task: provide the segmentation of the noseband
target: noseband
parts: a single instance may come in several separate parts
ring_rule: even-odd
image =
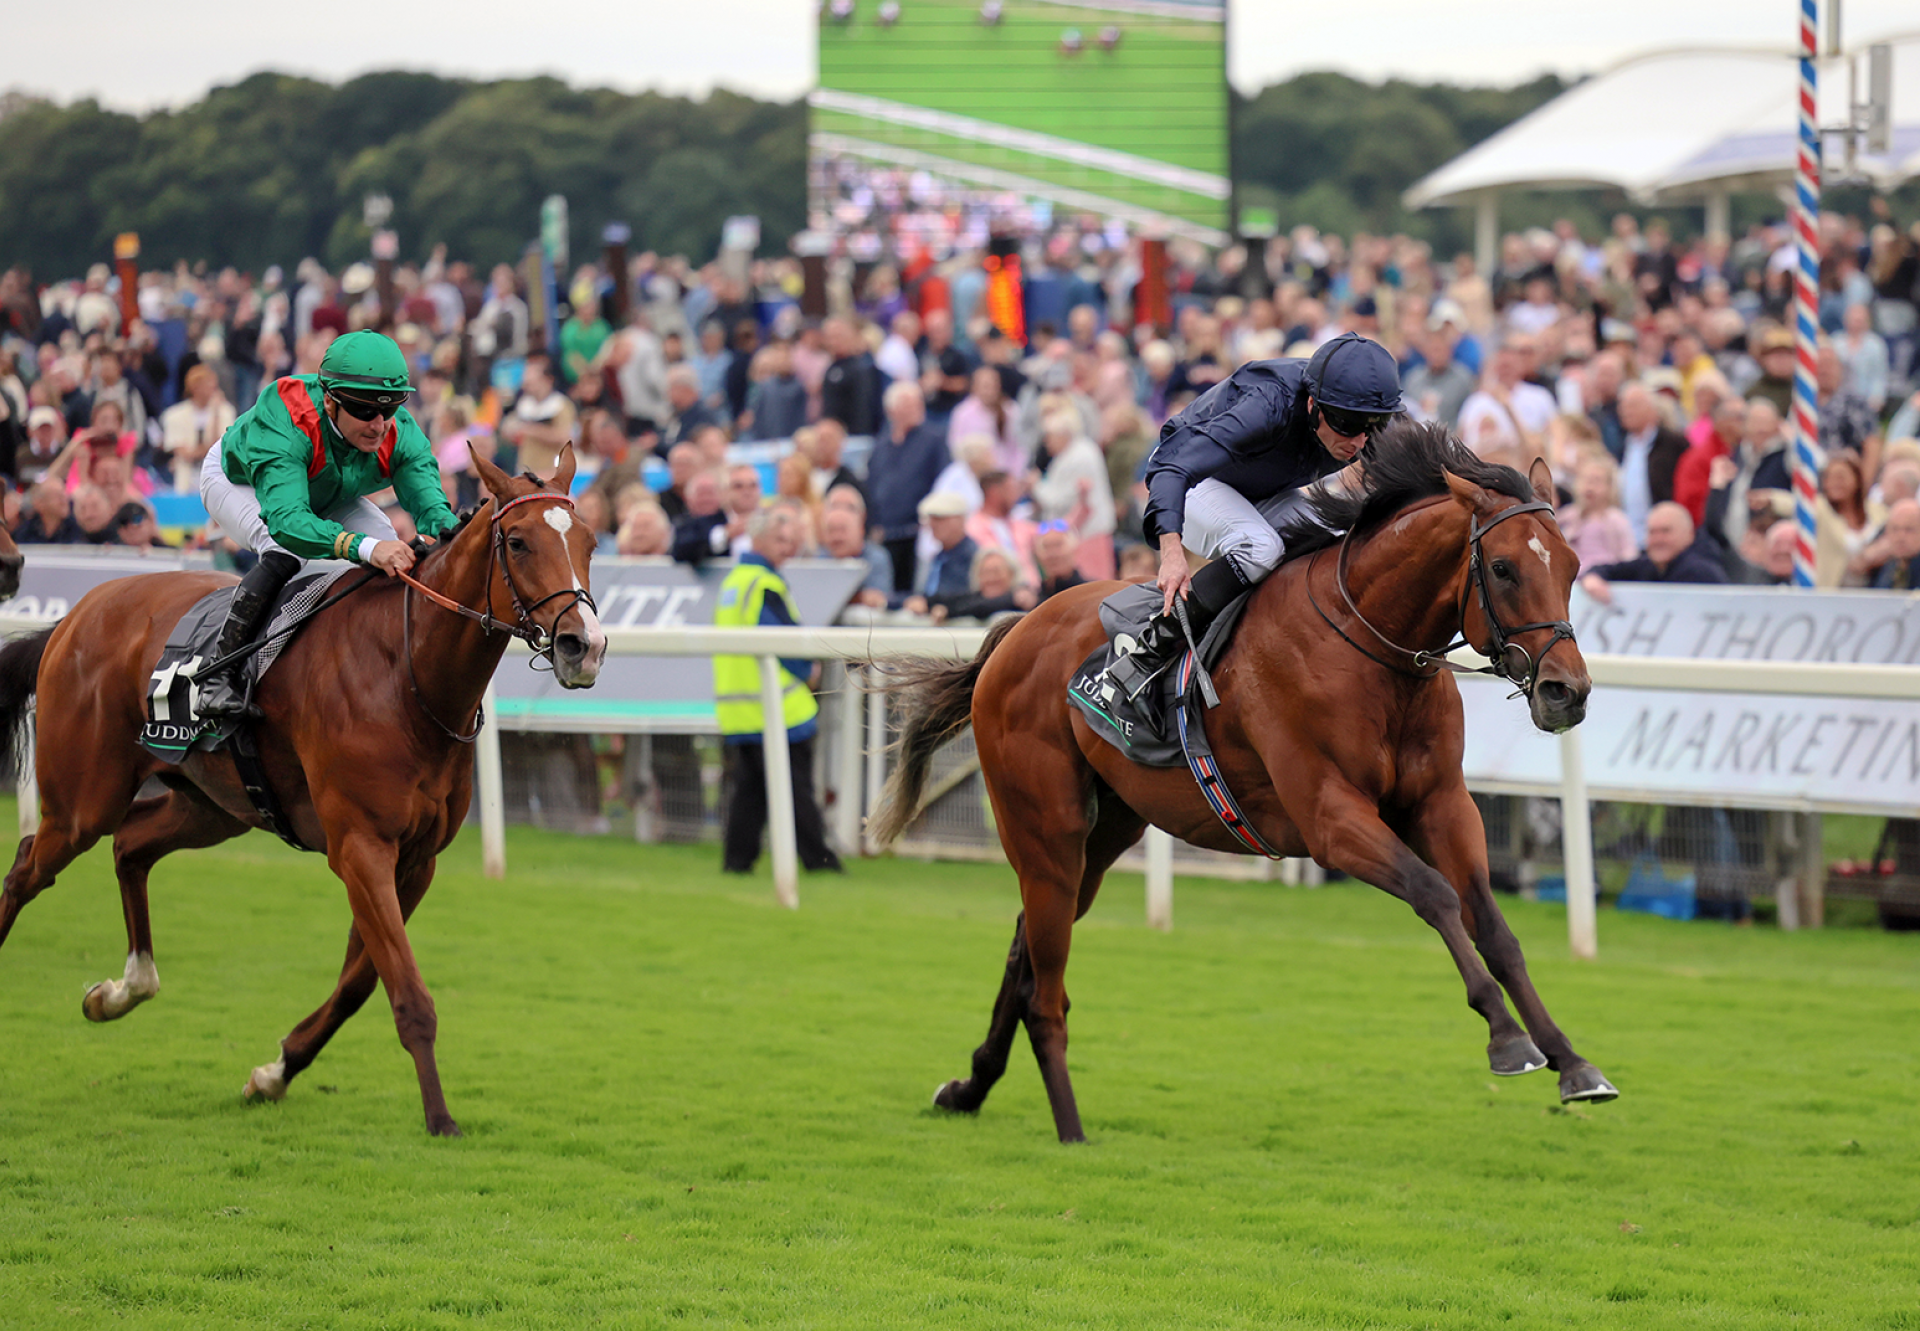
[[[1488,532],[1511,517],[1534,512],[1554,513],[1553,506],[1540,500],[1513,505],[1482,523],[1476,514],[1470,518],[1468,581],[1487,624],[1490,640],[1486,649],[1473,648],[1491,660],[1488,667],[1463,667],[1447,659],[1448,653],[1461,646],[1472,646],[1464,636],[1465,608],[1461,606],[1461,637],[1436,650],[1411,650],[1394,643],[1364,617],[1353,599],[1346,575],[1353,533],[1351,529],[1341,539],[1334,579],[1349,613],[1382,644],[1410,661],[1410,669],[1382,659],[1356,642],[1320,608],[1308,579],[1308,597],[1321,617],[1345,641],[1370,659],[1400,673],[1428,679],[1441,672],[1490,674],[1516,684],[1516,694],[1531,701],[1545,657],[1560,640],[1575,641],[1574,629],[1568,621],[1545,621],[1508,626],[1502,623],[1493,603],[1481,542]],[[1552,630],[1552,636],[1536,657],[1512,638],[1536,630]]]
[[[472,743],[478,734],[484,717],[477,712],[472,729],[464,734],[445,725],[435,716],[420,693],[411,644],[411,594],[416,591],[436,605],[479,623],[489,636],[497,630],[526,643],[533,649],[532,669],[543,659],[549,670],[554,668],[553,653],[555,645],[552,635],[534,622],[533,614],[553,600],[570,598],[554,616],[554,623],[582,602],[597,615],[597,604],[587,590],[578,586],[557,591],[526,605],[521,596],[504,549],[505,536],[501,521],[507,511],[522,504],[545,500],[574,507],[569,495],[540,491],[498,505],[491,519],[492,530],[489,545],[488,610],[475,610],[431,588],[404,572],[397,574],[409,589],[403,600],[403,627],[405,651],[413,693],[423,710],[439,729],[460,743]],[[491,590],[495,569],[503,574],[517,621],[511,625],[491,614]]]

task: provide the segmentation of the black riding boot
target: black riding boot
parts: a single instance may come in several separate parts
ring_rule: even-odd
[[[211,658],[217,661],[246,646],[261,626],[261,621],[288,580],[299,570],[302,561],[290,554],[278,551],[265,552],[237,586]],[[248,711],[241,677],[246,662],[242,659],[200,681],[197,712],[201,718],[218,719],[244,716]]]
[[[1177,658],[1188,643],[1176,616],[1164,613],[1155,616],[1141,633],[1134,651],[1116,659],[1106,676],[1118,686],[1129,700],[1136,699],[1149,683]],[[1206,565],[1193,576],[1185,604],[1194,642],[1197,646],[1214,619],[1248,587],[1228,559],[1223,557]]]

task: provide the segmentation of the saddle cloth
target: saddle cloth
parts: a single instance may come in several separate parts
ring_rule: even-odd
[[[194,750],[212,752],[228,741],[240,724],[237,718],[208,720],[197,717],[199,690],[196,676],[203,665],[215,659],[214,645],[227,614],[235,587],[227,585],[196,602],[174,627],[148,683],[148,717],[139,737],[143,747],[166,762],[177,763]],[[267,620],[263,647],[239,664],[250,695],[292,637],[291,628],[327,596],[337,580],[355,570],[326,560],[300,572],[286,585]]]
[[[1180,741],[1177,714],[1186,705],[1193,672],[1182,672],[1178,659],[1131,702],[1102,675],[1118,655],[1114,642],[1123,635],[1136,640],[1164,602],[1163,594],[1153,583],[1141,583],[1116,591],[1101,603],[1099,614],[1108,641],[1089,655],[1069,681],[1068,699],[1080,710],[1094,732],[1133,761],[1150,767],[1174,767],[1188,764]],[[1250,591],[1235,599],[1209,626],[1199,644],[1200,663],[1209,671],[1218,664],[1244,611]]]

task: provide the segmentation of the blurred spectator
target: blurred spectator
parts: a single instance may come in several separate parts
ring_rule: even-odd
[[[1034,589],[1025,583],[1013,558],[999,548],[988,547],[975,550],[965,593],[946,599],[930,599],[930,612],[937,623],[960,618],[984,620],[999,614],[1031,609],[1037,600]]]
[[[954,406],[948,425],[948,439],[955,440],[974,435],[984,435],[992,441],[995,452],[995,467],[1010,474],[1024,475],[1029,461],[1019,441],[1015,426],[1016,414],[1014,404],[1005,396],[1000,375],[994,367],[984,364],[971,375],[971,392]]]
[[[1671,583],[1721,584],[1729,581],[1723,565],[1706,547],[1697,542],[1694,526],[1684,507],[1669,501],[1656,504],[1648,515],[1646,547],[1638,558],[1597,567],[1581,576],[1580,585],[1601,604],[1611,604],[1610,583],[1623,581]]]
[[[661,428],[657,450],[665,454],[682,441],[691,440],[698,431],[710,427],[725,428],[719,415],[702,400],[699,376],[690,365],[673,365],[666,372],[666,397],[668,416]]]
[[[1079,541],[1068,524],[1058,519],[1051,519],[1039,525],[1035,538],[1035,552],[1041,575],[1039,583],[1039,599],[1044,600],[1066,589],[1084,584],[1087,580],[1078,569]],[[1152,550],[1150,546],[1141,546],[1136,548]]]
[[[802,553],[810,554],[818,544],[822,504],[814,488],[812,463],[807,454],[797,448],[777,462],[775,497],[793,504],[802,514],[805,528],[802,541]]]
[[[620,523],[616,541],[617,554],[629,557],[656,557],[669,555],[672,549],[673,533],[671,521],[659,503],[649,499],[632,505]]]
[[[631,324],[612,339],[606,358],[619,391],[627,429],[630,435],[658,431],[670,415],[666,392],[667,370],[661,339],[646,324],[643,317],[636,315]]]
[[[735,323],[730,341],[731,357],[722,376],[722,400],[719,405],[726,421],[737,421],[746,410],[748,394],[752,383],[752,363],[760,345],[758,323],[750,317]]]
[[[825,509],[821,522],[822,555],[829,558],[861,561],[866,570],[860,585],[853,595],[852,603],[876,609],[886,609],[892,598],[892,563],[884,550],[867,539],[863,509],[840,505]]]
[[[1920,503],[1910,497],[1898,501],[1889,508],[1886,522],[1885,539],[1888,545],[1888,557],[1874,575],[1871,584],[1874,588],[1902,591],[1920,590]]]
[[[1711,416],[1697,419],[1687,433],[1688,447],[1675,468],[1673,498],[1687,508],[1697,524],[1704,521],[1713,460],[1732,456],[1744,430],[1746,406],[1741,398],[1723,395],[1714,405]]]
[[[613,500],[626,486],[641,481],[643,474],[642,455],[625,434],[623,417],[611,408],[596,408],[586,414],[580,447],[576,451],[576,486],[583,480],[611,506]]]
[[[821,391],[821,415],[833,417],[843,422],[851,435],[873,435],[879,430],[880,399],[879,372],[850,322],[843,318],[830,318],[823,325],[824,344],[831,358],[823,376]],[[924,418],[924,400],[920,411]]]
[[[1042,423],[1042,442],[1048,461],[1045,473],[1033,472],[1028,490],[1041,517],[1067,521],[1081,541],[1076,565],[1089,580],[1111,579],[1115,573],[1113,538],[1117,516],[1104,458],[1098,445],[1081,433],[1079,421],[1072,411],[1049,414]]]
[[[543,354],[526,358],[520,395],[511,414],[501,423],[500,436],[517,448],[517,467],[545,480],[552,477],[557,468],[559,451],[574,439],[576,415],[574,404],[558,389],[551,361]]]
[[[1503,340],[1477,390],[1461,406],[1458,434],[1466,445],[1485,460],[1527,472],[1533,458],[1544,456],[1547,431],[1558,407],[1552,393],[1524,379],[1527,362],[1537,351],[1537,343],[1529,334],[1509,333]]]
[[[919,381],[919,357],[916,349],[921,335],[920,318],[910,310],[904,310],[894,316],[887,334],[874,358],[877,367],[890,382]]]
[[[929,417],[937,419],[949,417],[969,391],[973,362],[953,341],[954,330],[951,313],[943,309],[930,309],[923,319],[924,331],[919,357],[922,387],[926,394]]]
[[[920,528],[919,502],[929,494],[949,459],[944,429],[926,422],[923,394],[916,383],[895,383],[886,390],[885,407],[888,423],[884,432],[876,438],[868,466],[869,521],[876,539],[885,547],[893,561],[895,592],[905,593],[914,590],[915,547]]]
[[[1634,383],[1623,388],[1619,397],[1619,413],[1623,434],[1623,454],[1620,460],[1619,488],[1621,505],[1639,541],[1644,541],[1648,514],[1655,504],[1673,500],[1675,471],[1688,446],[1684,438],[1666,426],[1651,391],[1644,384]]]
[[[1563,534],[1583,570],[1630,560],[1637,550],[1630,523],[1619,505],[1617,465],[1603,452],[1597,450],[1580,463],[1575,479],[1575,501],[1561,508],[1556,515]]]
[[[200,466],[206,454],[236,417],[235,408],[220,393],[217,374],[205,364],[189,368],[184,379],[186,398],[163,412],[161,418],[162,446],[170,457],[174,490],[186,494],[197,494]]]
[[[1005,550],[1018,561],[1024,580],[1033,584],[1039,582],[1039,574],[1033,558],[1033,543],[1037,525],[1028,518],[1013,516],[1013,509],[1018,497],[1017,482],[1004,471],[990,471],[978,478],[982,495],[981,505],[966,518],[966,532],[978,545]]]
[[[598,373],[597,359],[611,336],[611,329],[602,315],[598,298],[589,289],[587,299],[577,302],[560,330],[561,370],[565,382],[571,385]]]
[[[59,411],[52,406],[36,405],[29,411],[26,446],[15,456],[16,478],[23,484],[30,484],[40,479],[52,462],[59,456],[67,441],[65,422]]]
[[[24,521],[12,534],[17,543],[74,544],[84,543],[89,539],[72,515],[71,502],[62,481],[54,479],[36,483],[27,494],[27,502],[31,510]]]
[[[1746,585],[1781,586],[1790,584],[1793,580],[1796,531],[1792,521],[1776,521],[1762,532],[1751,532],[1749,549],[1743,550],[1741,558],[1735,567],[1732,580]]]
[[[722,506],[726,482],[723,474],[709,470],[700,470],[689,479],[685,488],[686,513],[674,522],[672,557],[677,561],[697,565],[709,559],[723,557],[729,553],[735,532],[729,530],[728,517]]]
[[[117,535],[115,520],[117,506],[113,498],[97,484],[85,483],[74,492],[72,502],[72,514],[85,542],[98,545],[113,543]]]
[[[805,426],[807,418],[807,392],[793,373],[792,350],[788,343],[774,341],[755,354],[753,381],[747,393],[741,431],[742,439],[765,440],[786,439]]]
[[[129,502],[121,505],[114,515],[113,525],[116,543],[130,547],[171,549],[173,545],[164,539],[151,512],[142,504]]]
[[[1410,412],[1416,419],[1452,425],[1458,420],[1463,406],[1476,387],[1475,375],[1454,358],[1455,337],[1446,323],[1431,326],[1423,335],[1419,347],[1423,359],[1404,376],[1403,388]]]
[[[1829,459],[1819,478],[1819,495],[1816,503],[1815,586],[1833,588],[1844,584],[1865,585],[1865,577],[1848,577],[1847,567],[1864,548],[1886,515],[1877,502],[1869,501],[1860,462],[1854,454],[1842,452]]]
[[[685,496],[688,484],[695,474],[703,468],[703,460],[700,449],[690,441],[674,444],[667,452],[668,486],[659,493],[659,502],[670,520],[676,522],[689,511]]]
[[[936,478],[931,493],[952,493],[960,495],[966,503],[968,515],[980,508],[982,501],[982,478],[995,469],[995,452],[992,440],[983,434],[955,438],[949,450],[953,459]]]
[[[1790,414],[1793,393],[1792,376],[1795,357],[1794,335],[1790,330],[1770,323],[1760,335],[1757,357],[1762,374],[1745,393],[1749,400],[1758,397],[1769,401],[1783,420]]]
[[[1870,411],[1876,416],[1883,410],[1888,396],[1891,364],[1887,343],[1871,327],[1872,311],[1866,304],[1848,307],[1843,317],[1843,331],[1836,340],[1835,349],[1843,368],[1845,381],[1865,402]]]
[[[1862,396],[1846,384],[1845,369],[1835,348],[1823,342],[1816,355],[1816,380],[1820,446],[1830,456],[1842,451],[1854,453],[1867,475],[1877,474],[1881,443],[1876,416]]]
[[[517,293],[517,282],[513,269],[504,263],[494,267],[488,293],[472,325],[472,340],[475,353],[497,367],[506,366],[509,373],[515,372],[528,351],[529,313],[527,305]],[[343,320],[336,332],[346,331]],[[316,310],[315,326],[320,323]]]
[[[815,425],[810,455],[815,469],[814,482],[815,492],[824,497],[838,486],[847,485],[860,494],[864,504],[866,489],[862,482],[844,462],[844,450],[847,434],[844,424],[834,417],[822,416]]]
[[[947,605],[968,593],[973,560],[979,546],[966,534],[966,506],[960,496],[949,493],[931,494],[917,505],[918,516],[930,534],[935,549],[916,592],[905,600],[905,608],[916,614],[926,614],[933,604]]]

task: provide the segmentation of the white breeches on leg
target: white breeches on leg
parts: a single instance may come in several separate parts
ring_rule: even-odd
[[[263,519],[255,490],[249,486],[239,485],[228,479],[221,467],[222,445],[217,442],[207,453],[200,472],[200,491],[207,513],[227,536],[258,554],[284,550],[272,537]],[[345,501],[319,516],[379,541],[399,540],[396,530],[381,509],[365,496]]]
[[[1219,480],[1207,478],[1187,491],[1183,540],[1192,551],[1208,559],[1227,558],[1248,585],[1260,581],[1280,563],[1285,549],[1276,527],[1303,510],[1307,499],[1304,490],[1286,491],[1256,504]]]

